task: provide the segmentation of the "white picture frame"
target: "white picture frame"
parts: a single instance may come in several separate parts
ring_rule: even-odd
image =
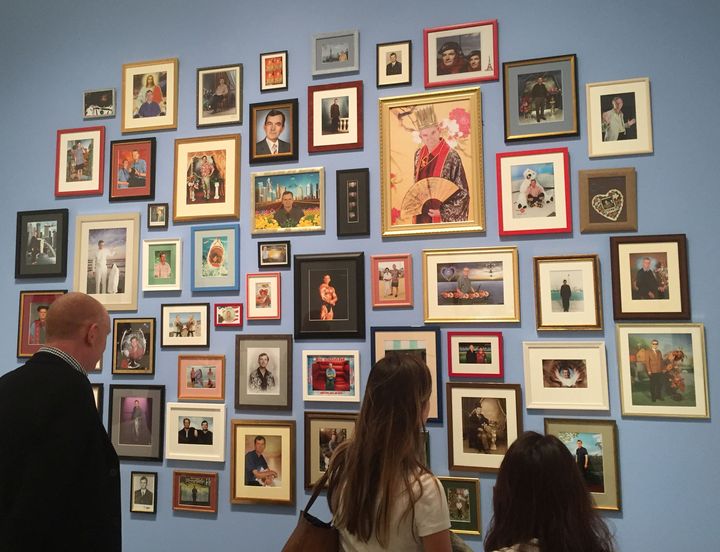
[[[143,240],[142,247],[142,291],[174,291],[181,290],[182,274],[182,240],[179,238],[168,238],[164,239]],[[161,251],[164,246],[166,246],[175,252],[175,257],[174,262],[170,262],[171,277],[163,278],[157,275],[163,270],[158,271],[156,266],[155,258]],[[158,283],[153,281],[156,280],[172,280],[168,283]]]
[[[302,369],[303,401],[340,402],[360,402],[360,356],[358,350],[303,350],[302,355]],[[313,380],[313,365],[319,361],[332,366],[335,359],[343,368],[346,362],[349,382],[347,390],[329,389],[324,388],[327,384],[327,374],[321,385]],[[330,378],[334,380],[333,387],[337,384],[337,376]]]
[[[170,402],[166,404],[165,447],[165,455],[167,459],[204,461],[211,462],[225,462],[225,432],[226,410],[225,404],[174,402]],[[204,444],[181,442],[180,433],[183,429],[183,418],[189,418],[191,422],[191,429],[200,432],[202,420],[207,420],[209,428],[212,433],[212,444]],[[197,436],[193,439],[197,441]]]

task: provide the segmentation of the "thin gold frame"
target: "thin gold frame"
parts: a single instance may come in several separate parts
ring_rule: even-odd
[[[471,509],[471,521],[473,512],[477,521],[477,530],[471,530],[457,529],[452,527],[453,520],[451,518],[451,531],[457,534],[482,535],[481,524],[481,510],[480,487],[480,480],[476,478],[449,476],[437,476],[441,483],[444,481],[462,483],[466,484],[466,487],[472,487],[472,491],[475,495],[476,508],[474,513]],[[443,484],[444,491],[447,492],[447,490]]]
[[[179,65],[178,58],[167,58],[165,59],[155,60],[123,64],[122,69],[122,78],[121,91],[120,95],[122,99],[121,118],[121,134],[168,129],[176,129],[178,118],[178,95]],[[128,126],[126,119],[126,112],[128,109],[126,94],[127,77],[133,68],[147,67],[149,71],[154,66],[168,65],[172,65],[173,77],[173,82],[168,87],[167,92],[172,91],[172,116],[170,122],[166,124],[143,126]],[[132,113],[132,106],[129,109],[129,120],[133,120]]]

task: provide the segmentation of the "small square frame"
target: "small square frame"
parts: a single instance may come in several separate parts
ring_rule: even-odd
[[[376,84],[377,88],[407,85],[412,84],[412,42],[409,40],[404,41],[381,43],[376,45]],[[395,54],[396,62],[393,66],[390,56]]]
[[[214,303],[215,320],[214,324],[216,329],[223,328],[243,328],[243,303]]]
[[[314,34],[311,42],[312,72],[313,76],[341,73],[347,73],[359,70],[359,32],[355,30]],[[344,51],[333,51],[333,46],[344,47]],[[336,43],[332,41],[343,41]]]
[[[292,335],[246,335],[240,334],[235,336],[235,408],[239,410],[292,410],[293,356]],[[267,373],[271,374],[274,385],[270,386],[268,381],[268,389],[251,389],[251,378],[259,366],[258,358],[262,355],[268,356]]]
[[[169,214],[169,203],[148,203],[147,220],[147,226],[148,230],[165,230],[168,228]]]
[[[178,400],[203,401],[224,401],[225,397],[226,363],[224,355],[213,355],[209,354],[195,355],[179,354],[178,359]]]
[[[165,446],[167,459],[182,460],[190,460],[210,462],[224,462],[225,456],[226,404],[168,402],[166,406],[166,419]],[[211,443],[197,443],[198,433],[201,420],[211,420],[208,430],[212,432]],[[182,420],[188,417],[191,421],[188,442],[180,442],[180,434],[184,429]],[[192,425],[197,419],[198,427]]]
[[[282,240],[278,241],[274,241],[258,242],[258,269],[269,268],[289,268],[291,265],[291,242],[288,240]]]
[[[116,92],[115,88],[107,88],[105,89],[87,90],[83,92],[83,119],[88,120],[114,118],[116,114]]]
[[[51,209],[47,210],[17,211],[17,221],[15,259],[15,279],[66,277],[67,273],[68,229],[69,209]],[[33,232],[37,232],[39,236],[30,236],[31,227]],[[55,262],[45,262],[51,259],[53,254]]]
[[[259,57],[260,92],[284,91],[288,89],[289,76],[288,59],[288,50],[281,51],[261,53]]]
[[[600,169],[592,170],[579,170],[578,175],[579,198],[580,208],[580,233],[637,231],[638,225],[636,174],[635,168],[625,168]]]
[[[248,273],[246,276],[246,284],[247,320],[280,320],[282,312],[281,304],[282,300],[281,273],[277,272],[266,272],[264,273]]]
[[[109,393],[108,423],[107,428],[109,437],[120,459],[127,460],[145,460],[162,462],[163,456],[163,438],[165,427],[165,385],[140,385],[110,384]],[[147,403],[150,403],[150,422],[148,423]],[[139,403],[136,410],[135,402]]]
[[[448,374],[450,378],[493,378],[502,379],[504,375],[503,346],[503,337],[501,332],[449,331],[447,335]],[[468,350],[472,344],[474,351]]]
[[[338,402],[359,402],[361,382],[360,354],[358,350],[302,350],[302,373],[303,401]],[[346,384],[338,385],[337,370],[341,370],[345,374]],[[322,374],[316,378],[317,373]]]
[[[218,491],[218,472],[173,470],[173,495],[172,508],[176,511],[186,511],[210,513],[217,513]],[[200,485],[204,496],[207,489],[207,500],[203,500],[203,504],[197,504],[197,499],[184,500],[182,494],[182,489],[181,485],[185,483],[188,485],[192,484],[195,489]],[[200,496],[200,490],[196,496]]]
[[[308,153],[351,150],[363,148],[363,80],[312,86],[308,86]],[[341,104],[337,103],[337,99],[342,99]]]
[[[178,303],[174,304],[161,304],[161,322],[160,331],[162,348],[209,347],[210,339],[210,327],[211,323],[209,303]],[[193,330],[188,329],[189,317],[192,314]],[[191,330],[194,335],[188,335]],[[178,318],[181,323],[178,325]],[[188,318],[183,318],[187,314]]]
[[[120,374],[145,375],[153,376],[155,372],[156,333],[155,328],[156,318],[113,318],[112,357],[112,375]],[[133,340],[137,343],[137,347],[133,346]]]
[[[373,308],[413,307],[414,303],[413,269],[412,254],[401,254],[372,255],[370,259],[370,276]],[[398,271],[397,278],[397,286],[393,286],[393,264]],[[387,299],[384,297],[394,297],[393,288],[398,287],[397,299]],[[402,269],[398,270],[396,266],[402,262]],[[385,289],[381,291],[380,281]],[[390,285],[389,291],[387,287],[388,281]],[[385,275],[389,274],[390,278]]]

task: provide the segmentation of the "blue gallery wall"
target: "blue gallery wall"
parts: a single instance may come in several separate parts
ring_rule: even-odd
[[[504,332],[506,382],[522,383],[522,340],[604,338],[607,348],[611,412],[599,417],[618,420],[623,512],[605,514],[623,550],[715,549],[719,540],[720,434],[716,420],[720,385],[716,374],[720,323],[717,283],[720,267],[717,251],[718,220],[717,154],[720,134],[717,97],[720,86],[716,60],[720,7],[710,0],[685,5],[667,0],[584,2],[566,0],[549,2],[460,0],[451,3],[419,1],[251,2],[170,0],[107,2],[89,0],[16,2],[3,0],[0,21],[0,149],[2,157],[0,258],[6,259],[0,279],[0,303],[6,319],[0,341],[4,372],[14,368],[18,293],[22,290],[72,288],[75,215],[140,210],[142,238],[182,237],[188,260],[190,225],[171,226],[167,232],[147,233],[144,203],[109,203],[106,197],[54,200],[55,130],[96,125],[82,120],[81,91],[105,87],[120,89],[122,63],[179,57],[179,115],[177,131],[156,132],[158,157],[156,201],[171,202],[174,139],[232,132],[241,133],[241,273],[257,271],[256,240],[249,235],[248,103],[288,98],[300,99],[300,160],[279,168],[325,166],[327,178],[327,232],[291,237],[293,254],[362,250],[366,253],[413,253],[416,308],[394,311],[373,310],[366,293],[367,325],[422,325],[421,249],[515,244],[519,246],[522,323],[507,325],[446,325],[446,329],[495,329]],[[502,82],[482,84],[487,233],[454,237],[380,239],[377,98],[422,91],[422,28],[494,18],[498,19],[500,61],[577,53],[581,131],[579,138],[506,146],[502,140]],[[579,234],[577,170],[630,166],[637,168],[639,234],[686,233],[688,238],[692,321],[706,324],[711,420],[625,418],[621,417],[612,307],[608,235]],[[229,447],[225,464],[172,461],[123,463],[124,537],[127,550],[278,550],[296,522],[297,507],[229,505],[230,468]],[[494,160],[497,152],[567,145],[570,151],[574,232],[570,235],[498,239]],[[581,332],[539,336],[535,330],[532,273],[532,256],[595,252],[600,255],[605,330],[587,335]],[[647,76],[651,82],[655,152],[650,155],[589,160],[587,154],[584,83]],[[365,148],[355,152],[307,155],[307,85],[364,79]],[[15,211],[59,207],[70,209],[70,264],[66,280],[14,281]],[[243,62],[245,124],[238,127],[196,130],[194,109],[195,68]],[[369,167],[373,197],[371,237],[336,240],[334,177],[336,169]],[[310,35],[355,28],[360,30],[360,74],[312,80],[311,74]],[[292,414],[236,414],[232,384],[227,387],[228,418],[294,419],[298,422],[296,478],[298,507],[307,499],[303,484],[303,404],[297,370],[303,348],[359,348],[366,379],[370,351],[369,342],[297,342],[294,349],[295,381]],[[171,511],[172,469],[203,469],[220,471],[219,509],[216,516]],[[375,86],[375,43],[413,40],[413,85],[379,91]],[[106,384],[105,419],[109,383],[166,384],[168,400],[175,400],[177,350],[158,350],[154,378],[111,377],[109,351],[105,355],[105,370],[90,379]],[[129,515],[128,507],[130,470],[159,470],[159,508],[156,516]],[[259,94],[258,53],[283,49],[289,50],[290,87],[287,92]],[[282,271],[283,317],[278,323],[246,324],[241,333],[292,333],[292,270]],[[447,475],[447,424],[430,427],[432,470]],[[230,382],[234,363],[233,332],[213,332],[210,352],[227,355]],[[483,530],[490,519],[493,474],[480,474]],[[137,315],[160,317],[160,296],[141,293]],[[523,410],[525,428],[542,431],[544,412]],[[104,121],[107,142],[122,138],[118,117]],[[191,301],[189,263],[185,263],[180,301]],[[596,418],[584,413],[552,411],[549,416]],[[308,409],[338,410],[335,404],[313,404]],[[469,538],[475,550],[481,550],[480,538]]]

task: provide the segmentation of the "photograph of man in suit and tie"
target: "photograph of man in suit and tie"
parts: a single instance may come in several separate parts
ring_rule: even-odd
[[[256,130],[256,138],[260,136],[264,133],[264,137],[255,143],[255,156],[271,156],[291,153],[290,137],[290,133],[286,128],[286,121],[287,115],[283,110],[275,109],[257,112],[257,121],[264,121],[262,130],[258,127]]]
[[[131,497],[131,512],[150,513],[155,513],[156,474],[149,472],[132,472],[131,476],[132,480]]]

